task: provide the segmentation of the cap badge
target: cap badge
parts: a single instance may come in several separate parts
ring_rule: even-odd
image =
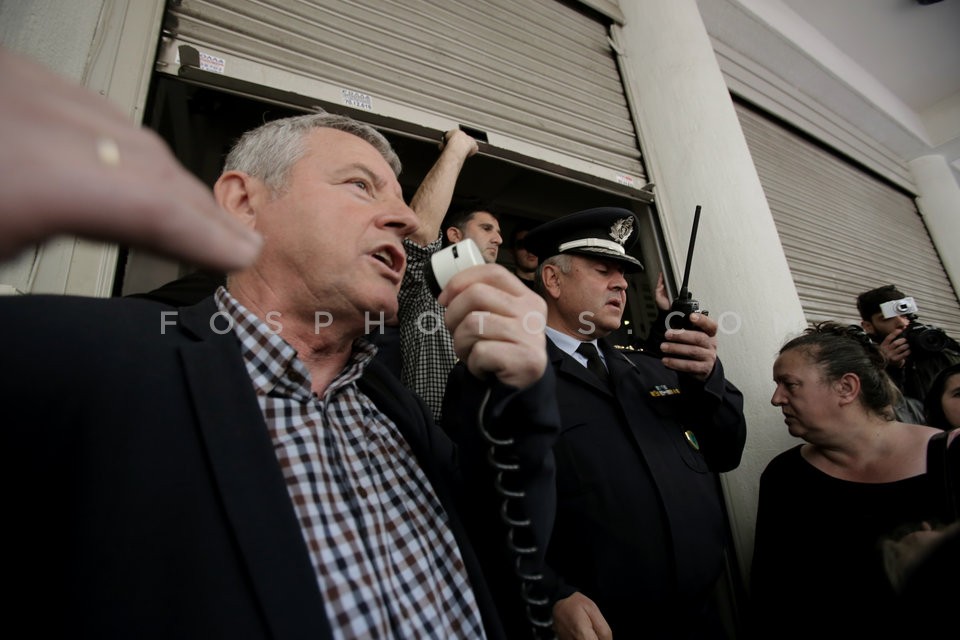
[[[615,222],[612,226],[608,235],[621,245],[624,245],[626,241],[630,236],[633,230],[634,221],[633,217],[625,217]]]

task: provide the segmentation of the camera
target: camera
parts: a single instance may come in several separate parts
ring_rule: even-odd
[[[880,311],[884,319],[889,319],[898,316],[902,316],[912,314],[916,314],[918,310],[916,303],[913,297],[906,297],[900,299],[888,301],[880,305]]]
[[[473,240],[469,238],[447,247],[433,254],[430,260],[430,268],[426,269],[425,278],[430,289],[434,296],[438,296],[449,280],[457,273],[473,266],[484,264],[484,259],[477,245]]]
[[[913,316],[908,325],[904,330],[902,335],[905,337],[912,353],[938,353],[942,351],[953,342],[942,329],[921,323]]]
[[[926,353],[939,353],[949,346],[955,343],[942,329],[921,323],[917,318],[918,307],[913,297],[900,298],[880,304],[880,311],[884,318],[888,319],[900,316],[906,316],[909,320],[909,324],[903,331],[902,335],[907,341],[912,353],[919,355]]]

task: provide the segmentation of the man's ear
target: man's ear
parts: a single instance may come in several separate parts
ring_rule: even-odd
[[[561,289],[560,280],[561,271],[557,265],[552,264],[542,265],[541,272],[541,277],[545,291],[550,298],[555,300],[559,298]]]
[[[251,228],[256,228],[256,208],[253,203],[257,190],[265,188],[259,181],[244,173],[237,171],[229,171],[222,174],[214,185],[213,190],[215,198],[222,208],[233,215],[244,224]]]
[[[877,332],[872,322],[864,320],[860,321],[861,326],[867,334],[872,335],[876,335]]]
[[[451,244],[456,243],[462,241],[464,238],[463,234],[460,229],[455,226],[450,226],[446,231],[447,239]]]

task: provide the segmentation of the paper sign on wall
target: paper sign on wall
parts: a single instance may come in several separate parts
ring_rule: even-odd
[[[372,111],[372,99],[370,95],[347,89],[341,89],[343,105],[368,111]]]

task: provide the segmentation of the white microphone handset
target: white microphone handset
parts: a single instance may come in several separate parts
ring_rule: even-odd
[[[426,270],[425,276],[428,285],[434,296],[438,296],[449,280],[457,273],[471,267],[484,264],[483,256],[475,242],[469,238],[434,253],[430,260],[430,268]]]
[[[501,499],[500,518],[506,529],[506,545],[514,561],[513,570],[518,580],[527,619],[531,626],[533,637],[537,639],[550,640],[554,638],[552,613],[549,598],[545,597],[541,583],[543,575],[537,562],[538,548],[529,542],[531,521],[524,513],[525,490],[511,486],[520,470],[520,466],[509,452],[515,441],[511,436],[496,436],[490,433],[484,424],[485,407],[491,396],[491,387],[487,385],[477,416],[477,425],[482,437],[490,448],[486,457],[494,476],[494,489]],[[433,294],[437,297],[451,278],[462,270],[486,263],[474,240],[466,239],[434,253],[430,261],[430,268],[426,269],[425,278]]]

